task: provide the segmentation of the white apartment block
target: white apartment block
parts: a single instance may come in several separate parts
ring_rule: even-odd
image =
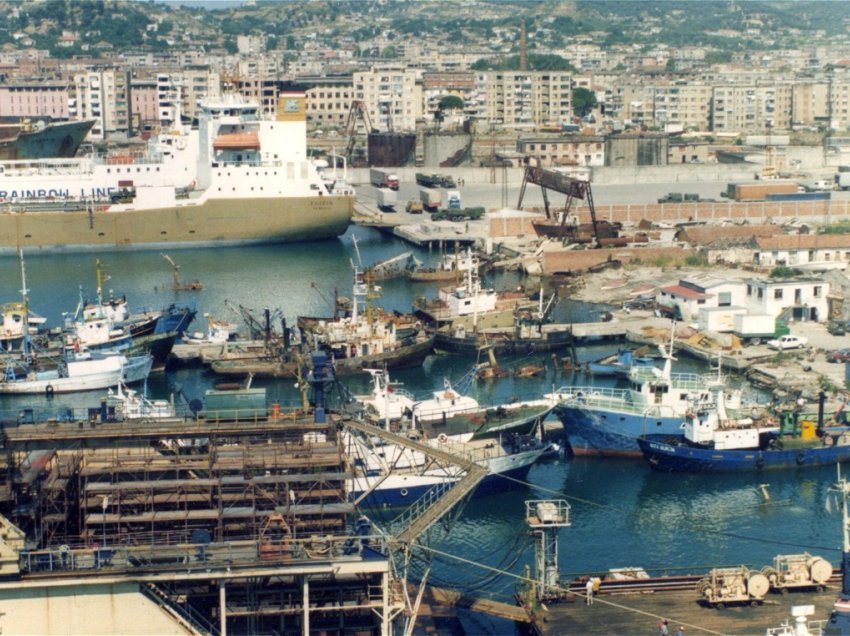
[[[711,109],[712,87],[702,84],[678,82],[670,85],[656,85],[651,87],[653,102],[652,119],[658,126],[673,125],[679,125],[686,130],[709,130],[711,118]]]
[[[369,71],[354,72],[353,77],[353,85],[354,99],[362,101],[369,114],[370,122],[376,131],[415,131],[416,119],[422,116],[422,86],[419,82],[420,72],[415,70],[396,67],[397,68],[374,68]]]
[[[528,127],[547,125],[558,125],[572,121],[572,104],[571,100],[572,80],[569,72],[553,71],[487,71],[476,73],[476,79],[479,94],[484,100],[484,116],[488,122],[505,126]]]
[[[69,107],[69,115],[73,118],[85,120],[92,119],[96,121],[87,138],[102,140],[115,133],[128,134],[132,124],[130,115],[131,101],[130,75],[128,71],[116,69],[105,69],[76,74],[74,78],[74,95],[73,102]]]
[[[715,86],[713,99],[712,130],[716,132],[732,131],[737,132],[763,132],[770,126],[780,130],[790,128],[791,121],[792,84],[776,84],[761,86],[756,85],[740,86],[735,85]]]

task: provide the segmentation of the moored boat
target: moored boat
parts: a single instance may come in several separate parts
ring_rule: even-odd
[[[34,247],[43,251],[116,250],[182,245],[189,246],[283,242],[332,238],[344,233],[350,222],[354,198],[352,189],[342,183],[329,186],[306,154],[305,95],[301,92],[283,93],[274,120],[261,119],[259,106],[233,98],[202,103],[198,130],[178,129],[162,135],[140,154],[72,159],[5,161],[0,167],[0,252]],[[241,143],[234,136],[251,137],[251,143]]]
[[[569,447],[574,454],[616,457],[641,457],[641,452],[636,440],[639,436],[654,433],[675,435],[679,433],[681,424],[686,414],[695,402],[704,402],[710,398],[709,383],[723,380],[720,369],[715,374],[672,373],[673,343],[672,336],[669,349],[661,352],[665,358],[663,367],[632,367],[628,376],[629,387],[624,389],[595,386],[564,386],[551,395],[558,402],[554,412],[562,422]],[[742,405],[742,392],[729,389],[725,398],[728,409],[740,409]]]
[[[378,423],[391,422],[401,427],[420,431],[428,437],[442,439],[463,436],[473,439],[488,438],[504,435],[528,435],[544,421],[554,406],[554,401],[545,399],[506,402],[498,405],[484,406],[472,397],[458,392],[446,378],[443,388],[433,392],[429,398],[418,401],[409,393],[389,381],[389,375],[382,369],[369,369],[373,384],[372,393],[355,398],[366,408],[367,414]],[[470,374],[464,379],[472,379]]]
[[[638,443],[644,457],[653,469],[664,472],[738,472],[803,468],[834,464],[850,460],[850,427],[845,424],[816,427],[815,420],[804,419],[796,408],[779,411],[776,418],[771,417],[755,420],[751,418],[732,419],[726,412],[721,394],[710,402],[697,405],[686,416],[681,435],[648,434],[638,438]]]

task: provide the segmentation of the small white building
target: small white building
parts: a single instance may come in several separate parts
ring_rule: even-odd
[[[656,305],[660,311],[675,318],[689,322],[696,321],[702,308],[745,306],[747,302],[745,285],[739,281],[729,281],[706,274],[699,274],[691,277],[680,279],[678,284],[661,288],[656,296]]]
[[[821,279],[810,277],[796,277],[792,278],[748,279],[746,283],[747,306],[753,314],[767,314],[788,321],[826,321],[828,317],[828,303],[829,283]]]

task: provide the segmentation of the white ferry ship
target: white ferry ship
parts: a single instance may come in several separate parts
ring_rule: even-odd
[[[49,251],[70,251],[285,242],[331,238],[343,234],[351,221],[355,192],[343,182],[327,182],[307,156],[304,93],[282,94],[274,119],[262,119],[258,105],[244,102],[237,95],[201,104],[198,129],[178,129],[160,135],[144,153],[83,158],[0,162],[0,253],[12,253],[21,248]]]

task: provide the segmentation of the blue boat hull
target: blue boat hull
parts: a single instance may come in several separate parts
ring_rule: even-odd
[[[838,446],[829,446],[823,445],[801,448],[780,450],[776,449],[718,450],[691,446],[686,444],[682,435],[648,435],[639,438],[638,443],[643,455],[653,469],[664,472],[756,472],[764,470],[804,468],[834,464],[850,460],[850,445]]]
[[[640,457],[641,451],[637,443],[637,437],[648,434],[678,435],[681,431],[682,417],[646,417],[637,414],[584,406],[576,403],[558,405],[554,411],[563,424],[565,435],[574,455]]]
[[[183,335],[196,315],[196,309],[194,304],[182,305],[172,304],[165,309],[157,321],[155,329],[155,333],[176,332],[179,338]]]
[[[412,485],[401,488],[379,488],[372,492],[361,504],[385,507],[408,506],[415,502],[435,485],[429,484],[424,486]],[[524,481],[533,465],[529,463],[514,469],[498,474],[488,475],[481,481],[473,493],[475,497],[490,495],[499,493],[516,488],[520,485],[515,480]],[[355,491],[351,495],[352,501],[360,496],[362,492]],[[414,476],[411,480],[411,484],[415,483],[416,479]]]

